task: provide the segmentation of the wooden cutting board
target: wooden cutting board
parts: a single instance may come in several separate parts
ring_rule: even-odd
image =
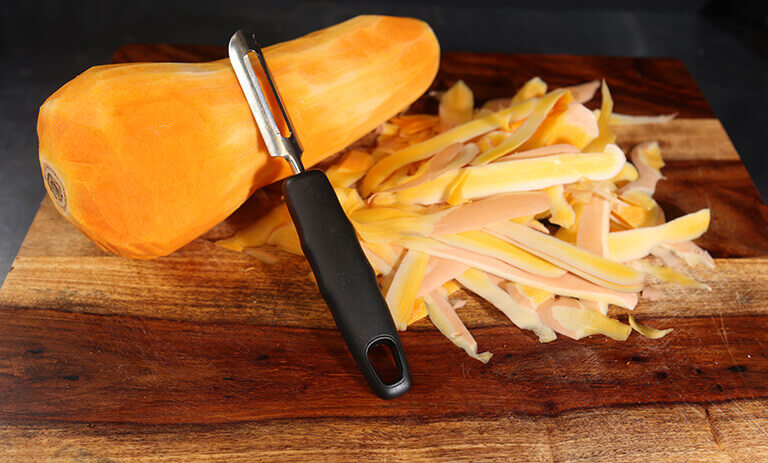
[[[600,337],[541,344],[473,296],[461,315],[483,349],[496,354],[487,366],[471,360],[423,320],[401,335],[415,376],[412,391],[397,400],[383,402],[369,393],[313,284],[306,277],[310,270],[303,258],[286,256],[272,267],[199,239],[170,256],[152,261],[133,261],[101,252],[56,213],[49,200],[44,200],[0,293],[0,459],[27,461],[55,460],[114,461],[177,459],[235,461],[321,459],[348,460],[655,461],[753,461],[768,460],[768,211],[726,134],[681,61],[669,59],[445,53],[435,88],[445,88],[462,77],[481,100],[509,95],[526,80],[537,74],[555,87],[605,77],[614,93],[616,111],[633,114],[679,113],[671,124],[616,129],[623,149],[646,140],[659,140],[667,165],[657,196],[669,218],[710,206],[714,218],[710,230],[699,242],[717,258],[717,269],[694,272],[713,287],[711,292],[669,288],[661,301],[642,301],[635,311],[637,319],[657,327],[675,327],[675,332],[658,341],[633,335],[623,343]],[[118,51],[115,61],[164,60],[197,61],[224,57],[223,48],[133,44]],[[413,106],[419,111],[436,109],[424,99]]]

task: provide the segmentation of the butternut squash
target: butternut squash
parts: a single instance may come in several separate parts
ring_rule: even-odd
[[[39,154],[45,185],[59,211],[100,247],[123,256],[145,259],[166,255],[188,243],[234,212],[256,189],[291,174],[285,161],[269,158],[228,59],[205,63],[146,63],[97,66],[86,71],[54,93],[41,107],[38,122]],[[428,88],[439,66],[439,44],[428,24],[414,19],[379,16],[360,16],[304,37],[265,48],[265,56],[305,149],[304,162],[308,167],[344,148],[405,108]]]

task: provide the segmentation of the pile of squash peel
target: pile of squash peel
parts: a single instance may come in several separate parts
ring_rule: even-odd
[[[439,115],[401,114],[384,124],[363,143],[356,144],[323,167],[359,236],[361,245],[374,269],[398,330],[427,316],[448,339],[476,359],[487,363],[493,354],[478,351],[478,345],[456,312],[467,302],[459,298],[462,287],[497,307],[516,327],[533,332],[541,342],[553,341],[558,334],[576,339],[597,334],[625,341],[633,330],[644,336],[657,339],[670,332],[645,326],[628,316],[628,325],[608,315],[609,305],[632,311],[640,297],[654,299],[663,295],[653,283],[658,281],[705,289],[710,288],[680,271],[686,267],[715,265],[710,255],[692,242],[707,230],[710,218],[708,208],[668,221],[653,196],[664,165],[658,143],[648,142],[633,147],[627,156],[615,143],[612,125],[664,123],[674,116],[631,116],[616,114],[607,85],[598,81],[548,91],[546,82],[534,77],[511,98],[488,101],[476,109],[472,92],[461,80],[445,92],[432,94],[439,99]],[[265,215],[218,244],[238,252],[271,245],[296,255],[302,252],[286,206],[282,202]],[[601,108],[593,111],[584,106],[601,89]],[[266,251],[250,253],[265,258]]]

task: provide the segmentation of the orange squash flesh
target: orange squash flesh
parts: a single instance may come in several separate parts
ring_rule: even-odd
[[[38,121],[39,153],[46,187],[59,211],[100,247],[123,256],[144,259],[166,255],[188,243],[228,216],[260,187],[291,174],[286,161],[269,158],[228,59],[205,63],[142,63],[92,67],[57,91],[41,107]],[[409,105],[427,89],[437,72],[440,46],[428,24],[414,19],[379,16],[361,16],[291,41],[265,48],[265,55],[305,151],[303,161],[308,167],[349,145]]]

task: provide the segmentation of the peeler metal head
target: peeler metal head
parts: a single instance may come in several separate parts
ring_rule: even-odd
[[[295,174],[303,172],[304,168],[301,160],[302,148],[281,99],[260,47],[251,33],[240,29],[230,39],[228,49],[229,58],[233,68],[270,155],[274,157],[283,157],[289,162]],[[258,57],[267,85],[263,87],[271,92],[284,120],[288,130],[288,137],[282,134],[277,123],[248,56],[251,51]]]

